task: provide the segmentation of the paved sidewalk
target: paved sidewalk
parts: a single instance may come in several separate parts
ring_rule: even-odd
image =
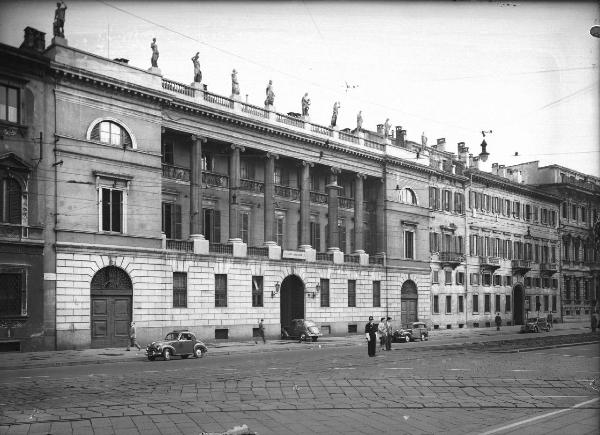
[[[123,348],[88,349],[74,350],[30,352],[0,352],[0,370],[8,370],[88,364],[99,364],[111,362],[117,362],[138,361],[146,358],[143,346],[141,351],[133,350],[128,352]],[[344,337],[330,336],[321,337],[318,342],[307,342],[301,343],[289,340],[267,340],[266,344],[247,341],[207,342],[209,350],[207,357],[214,355],[227,355],[240,353],[270,352],[296,350],[304,346],[308,348],[320,347],[358,346],[366,344],[363,333]],[[395,344],[395,346],[417,346],[422,347],[446,345],[468,344],[480,342],[490,342],[511,339],[531,338],[533,334],[519,334],[520,326],[503,326],[500,331],[496,331],[495,327],[487,328],[478,328],[442,330],[431,330],[429,341],[406,344]],[[590,332],[590,328],[587,324],[579,323],[556,324],[550,334],[557,335],[565,335]]]

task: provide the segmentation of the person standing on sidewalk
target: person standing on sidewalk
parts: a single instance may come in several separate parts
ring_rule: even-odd
[[[387,317],[386,322],[386,349],[387,351],[391,351],[391,345],[392,339],[393,329],[391,321],[392,319],[391,317]]]
[[[131,321],[130,325],[129,334],[129,343],[126,350],[130,352],[130,347],[135,347],[139,350],[141,350],[141,348],[137,342],[136,339],[136,332],[135,323]]]
[[[500,329],[500,327],[502,323],[502,320],[499,312],[498,311],[495,318],[495,322],[497,330],[498,332]]]
[[[552,329],[553,327],[553,318],[552,311],[550,311],[547,316],[547,320],[548,328]]]
[[[365,333],[366,339],[368,343],[368,353],[369,357],[375,357],[376,353],[376,342],[377,328],[373,322],[373,316],[369,316],[369,321],[365,327]]]
[[[260,319],[258,325],[258,330],[259,334],[263,341],[263,344],[267,344],[266,343],[264,328],[264,323],[263,325],[264,319]]]
[[[377,330],[377,334],[379,338],[380,345],[379,347],[379,351],[383,350],[385,345],[386,339],[386,332],[385,319],[386,318],[382,317],[379,322]]]

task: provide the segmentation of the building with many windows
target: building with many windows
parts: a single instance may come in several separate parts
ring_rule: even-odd
[[[326,334],[360,333],[368,316],[391,316],[398,326],[420,319],[435,328],[485,327],[499,310],[507,321],[521,324],[530,311],[560,311],[560,271],[556,266],[560,242],[557,230],[558,196],[525,184],[498,166],[492,174],[481,171],[463,142],[453,154],[441,138],[434,146],[409,141],[401,126],[390,135],[379,125],[377,131],[338,129],[210,92],[205,84],[180,84],[162,76],[159,68],[142,69],[70,47],[63,38],[54,38],[46,49],[43,33],[27,27],[25,41],[20,49],[0,44],[0,134],[0,218],[0,346],[5,349],[82,348],[126,345],[129,321],[136,321],[139,341],[149,341],[176,327],[190,328],[205,339],[248,339],[256,333],[258,319],[265,319],[266,335],[275,336],[295,318],[314,319]]]

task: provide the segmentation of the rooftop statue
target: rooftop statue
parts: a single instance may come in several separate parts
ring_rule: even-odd
[[[357,115],[357,132],[360,132],[362,129],[363,119],[362,115],[362,111],[359,111]]]
[[[64,38],[64,28],[66,12],[67,7],[63,0],[62,2],[57,3],[57,7],[55,11],[55,16],[53,24],[53,36],[58,37]]]
[[[308,97],[308,92],[306,92],[301,101],[302,107],[302,116],[309,116],[309,107],[311,102],[309,98]]]
[[[390,137],[391,124],[389,118],[387,118],[384,124],[384,137],[386,138]]]
[[[428,140],[426,136],[425,137],[425,132],[423,132],[421,138],[422,146],[426,146],[427,144],[427,140]]]
[[[156,38],[153,38],[151,45],[152,53],[151,62],[151,66],[154,67],[158,68],[158,64],[157,63],[159,55],[158,47],[156,43]]]
[[[199,52],[197,52],[191,59],[193,63],[194,67],[194,82],[197,83],[201,83],[202,79],[202,74],[199,59]]]
[[[269,80],[269,83],[266,89],[266,95],[265,106],[273,106],[274,102],[275,94],[273,89],[272,80]]]
[[[331,120],[331,127],[335,127],[337,123],[338,111],[341,106],[339,101],[336,101],[333,106],[333,112]]]
[[[235,96],[239,96],[240,92],[240,89],[238,80],[237,76],[237,72],[234,68],[231,75],[232,85],[232,95]]]

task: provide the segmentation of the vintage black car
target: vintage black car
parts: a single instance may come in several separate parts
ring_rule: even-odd
[[[315,343],[322,334],[317,326],[314,322],[310,320],[300,319],[292,319],[290,326],[283,327],[281,333],[281,339],[297,339],[301,341],[311,340]]]
[[[533,317],[527,319],[526,324],[521,327],[521,332],[525,333],[526,332],[539,332],[542,330],[548,332],[550,331],[550,327],[547,322],[546,318],[542,317]]]
[[[157,341],[147,346],[146,351],[147,356],[150,361],[154,361],[156,357],[162,357],[166,360],[170,360],[172,356],[180,356],[184,359],[191,355],[197,358],[202,358],[208,350],[205,344],[196,338],[194,334],[187,330],[174,330],[166,335],[165,339],[161,341]]]
[[[422,341],[428,340],[429,332],[427,326],[424,322],[412,322],[408,327],[399,329],[394,332],[393,337],[393,342],[407,342],[414,341],[419,338]]]

